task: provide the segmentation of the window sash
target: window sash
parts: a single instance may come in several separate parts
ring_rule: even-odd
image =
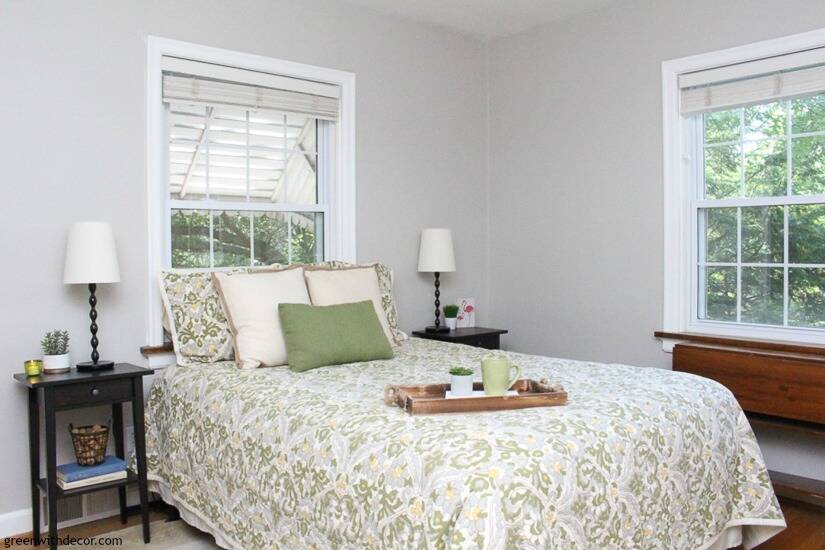
[[[253,201],[246,197],[240,197],[236,200],[219,200],[211,198],[195,199],[171,198],[170,185],[169,162],[165,162],[164,195],[164,236],[164,264],[172,267],[172,215],[179,210],[202,211],[211,213],[229,211],[252,215],[257,212],[288,213],[311,213],[322,214],[321,233],[318,237],[321,241],[321,246],[316,250],[317,260],[322,261],[330,258],[331,216],[331,205],[327,202],[329,195],[329,186],[335,184],[330,179],[335,172],[329,169],[332,162],[332,145],[335,139],[335,126],[333,122],[319,120],[317,124],[316,161],[317,200],[314,204],[261,201]],[[165,138],[167,152],[172,140],[170,132],[171,111],[169,102],[164,102],[164,112],[166,133]],[[216,241],[212,233],[212,218],[210,214],[209,257],[210,266],[202,269],[223,269],[215,265],[213,250]],[[254,265],[255,258],[254,245],[254,226],[251,226],[250,245],[250,265]],[[285,157],[300,150],[284,148]],[[246,188],[249,189],[249,170],[246,170]],[[249,148],[249,139],[247,145],[238,147]],[[292,261],[291,253],[287,261]]]
[[[690,318],[688,330],[717,329],[741,331],[741,336],[760,337],[761,332],[767,337],[775,337],[777,332],[791,336],[802,336],[825,335],[825,328],[790,325],[789,308],[791,297],[789,291],[789,269],[825,269],[824,263],[793,263],[789,261],[789,208],[795,205],[825,204],[825,194],[813,195],[793,195],[790,165],[792,142],[792,137],[808,137],[807,134],[792,134],[789,120],[786,135],[770,138],[762,138],[749,141],[763,141],[773,139],[786,140],[788,151],[785,195],[715,199],[704,199],[705,185],[705,149],[723,144],[717,143],[706,145],[704,139],[703,113],[696,113],[683,120],[686,169],[685,176],[689,182],[688,204],[690,231],[688,239],[690,246]],[[742,208],[760,206],[783,206],[783,262],[742,262]],[[742,321],[742,271],[746,268],[778,268],[783,270],[782,324],[767,324]],[[702,260],[703,252],[706,248],[706,229],[702,223],[701,211],[714,208],[737,208],[736,262],[717,262]],[[736,268],[736,321],[703,318],[707,296],[705,269],[716,267]],[[747,141],[741,135],[739,140],[725,143],[738,145]],[[825,132],[814,132],[819,136]]]

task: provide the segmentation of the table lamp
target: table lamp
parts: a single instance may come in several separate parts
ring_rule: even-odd
[[[434,325],[426,327],[426,332],[448,332],[449,328],[440,324],[440,283],[439,278],[441,272],[455,272],[455,263],[451,232],[450,229],[436,228],[422,229],[419,253],[418,272],[434,272],[435,298],[435,318]]]
[[[77,370],[83,372],[106,370],[114,367],[114,361],[100,361],[97,349],[99,342],[97,335],[98,330],[96,305],[98,300],[95,295],[97,283],[118,283],[120,279],[114,236],[110,224],[103,222],[80,222],[72,225],[70,229],[66,249],[64,272],[64,284],[88,284],[89,291],[91,344],[92,348],[91,361],[77,364]]]

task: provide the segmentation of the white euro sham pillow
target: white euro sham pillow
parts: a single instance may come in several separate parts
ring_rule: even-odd
[[[280,271],[231,274],[217,272],[213,275],[216,288],[222,300],[234,342],[235,361],[240,369],[249,369],[264,366],[277,366],[287,364],[287,353],[278,313],[278,304],[283,303],[311,304],[302,268],[293,268]]]
[[[306,282],[312,305],[323,306],[357,302],[371,300],[386,337],[391,345],[397,344],[393,336],[388,323],[387,316],[383,308],[378,276],[374,266],[362,268],[350,268],[331,270],[307,270],[305,274]]]

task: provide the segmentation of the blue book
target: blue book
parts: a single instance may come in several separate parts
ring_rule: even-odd
[[[107,455],[103,463],[92,466],[82,466],[74,462],[61,465],[57,467],[57,477],[67,483],[86,479],[98,476],[126,470],[127,466],[123,459],[111,455]]]

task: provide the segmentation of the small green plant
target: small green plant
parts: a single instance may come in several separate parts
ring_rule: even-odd
[[[445,305],[443,309],[445,318],[456,318],[458,314],[459,310],[459,306],[452,304],[448,305]]]
[[[469,368],[465,367],[454,367],[449,370],[449,374],[456,376],[467,376],[473,374],[473,370]]]
[[[44,355],[62,355],[67,353],[69,348],[69,334],[67,330],[52,330],[54,331],[47,332],[41,341],[41,347]]]

